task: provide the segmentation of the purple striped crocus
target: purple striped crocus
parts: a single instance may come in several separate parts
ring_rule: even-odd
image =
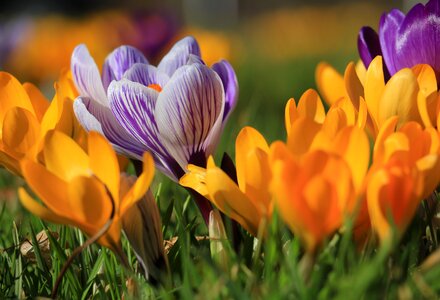
[[[79,121],[86,130],[100,132],[111,142],[117,151],[134,159],[141,159],[143,151],[149,151],[153,154],[157,168],[176,181],[184,174],[189,163],[204,166],[209,155],[213,153],[225,123],[236,104],[238,92],[238,86],[235,72],[229,63],[223,60],[210,67],[206,66],[201,58],[199,46],[194,37],[186,37],[176,43],[157,66],[150,65],[140,51],[130,46],[122,46],[114,50],[105,61],[101,75],[93,59],[84,44],[77,46],[72,54],[71,65],[74,80],[80,95],[74,102],[74,110]]]
[[[436,72],[437,79],[440,79],[440,0],[431,0],[425,5],[420,3],[414,6],[406,15],[398,9],[394,9],[389,12],[382,15],[380,21],[378,35],[371,27],[363,27],[360,31],[358,38],[358,49],[363,63],[367,67],[376,55],[382,55],[384,63],[385,75],[388,78],[401,69],[419,64],[429,64]]]

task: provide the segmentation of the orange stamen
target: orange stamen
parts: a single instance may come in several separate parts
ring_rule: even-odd
[[[161,86],[158,84],[151,84],[146,87],[151,88],[159,92],[163,91],[162,90]]]

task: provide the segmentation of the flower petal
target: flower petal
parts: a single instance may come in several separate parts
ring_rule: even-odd
[[[109,90],[110,107],[114,116],[122,127],[129,133],[136,142],[142,145],[142,150],[145,151],[147,150],[152,152],[156,159],[156,163],[166,169],[168,164],[172,164],[173,160],[162,143],[159,137],[159,133],[154,115],[154,109],[159,93],[155,90],[144,86],[138,83],[124,79],[120,81],[115,81],[110,85]]]
[[[89,158],[82,148],[74,141],[64,133],[57,131],[50,131],[46,136],[44,148],[44,154],[47,170],[55,174],[63,180],[67,182],[79,175],[90,175]]]
[[[120,173],[118,161],[115,153],[111,146],[103,136],[96,132],[90,132],[88,140],[88,151],[90,162],[90,168],[93,173],[108,189],[115,200],[115,205],[117,208],[120,204],[115,199],[119,199],[119,175]]]
[[[120,80],[123,76],[125,72],[129,69],[136,63],[148,64],[148,61],[142,53],[142,52],[135,48],[131,46],[124,45],[117,48],[111,53],[107,56],[103,67],[102,78],[103,83],[106,90],[110,84],[113,80]]]
[[[148,86],[152,84],[158,84],[162,89],[169,80],[169,76],[162,72],[158,71],[158,69],[152,65],[146,64],[136,63],[129,69],[124,73],[123,77],[131,81],[139,83]]]
[[[188,59],[190,58],[190,53],[199,57],[201,56],[199,46],[196,40],[191,36],[189,36],[182,39],[176,43],[170,51],[166,54],[158,65],[158,69],[166,74],[171,77],[176,70],[180,67],[187,64]]]
[[[373,59],[377,56],[382,54],[380,46],[378,34],[370,27],[362,27],[359,33],[358,38],[358,50],[361,58],[366,68],[367,68]]]
[[[330,105],[334,103],[338,100],[345,96],[345,85],[343,77],[332,67],[326,63],[322,62],[318,64],[315,73],[316,83],[318,88],[324,99]]]
[[[233,68],[229,62],[225,60],[221,60],[220,62],[216,63],[211,68],[219,75],[224,87],[225,95],[225,105],[223,118],[223,122],[226,122],[226,120],[235,107],[238,99],[238,81],[235,72]]]
[[[94,100],[99,102],[101,105],[108,106],[107,98],[98,68],[95,62],[91,56],[87,48],[84,44],[81,44],[76,47],[73,52],[71,60],[71,68],[74,82],[81,96],[89,97]]]
[[[390,13],[382,15],[380,22],[379,29],[379,37],[381,48],[383,54],[384,62],[391,76],[395,74],[400,68],[398,68],[396,60],[396,38],[397,32],[405,17],[405,16],[401,11],[397,9],[393,9]]]
[[[36,117],[37,117],[40,122],[42,118],[48,108],[50,103],[46,98],[36,86],[30,83],[24,83],[23,86],[27,93],[34,109]]]
[[[221,129],[224,105],[224,96],[223,87],[220,79],[216,73],[204,65],[198,64],[191,64],[193,65],[184,66],[177,70],[164,89],[159,95],[156,106],[155,116],[161,142],[165,147],[170,156],[175,158],[179,165],[185,170],[189,162],[198,155],[204,154],[205,158],[211,153],[216,145]]]
[[[103,106],[96,102],[88,98],[78,97],[74,103],[74,111],[79,121],[86,131],[97,131],[106,137],[112,144],[118,153],[122,153],[135,159],[140,159],[145,147],[135,139],[119,124],[109,107]]]

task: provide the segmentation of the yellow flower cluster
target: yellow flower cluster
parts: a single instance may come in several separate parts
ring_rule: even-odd
[[[297,102],[291,98],[287,103],[285,111],[286,142],[276,141],[270,145],[258,131],[249,127],[242,129],[236,139],[236,183],[209,158],[206,169],[189,165],[189,172],[179,181],[182,185],[193,188],[206,197],[222,211],[238,222],[252,234],[257,235],[270,218],[275,207],[291,230],[302,239],[307,251],[315,252],[323,241],[342,227],[347,218],[354,218],[354,239],[363,243],[372,232],[383,242],[393,237],[393,225],[397,231],[397,237],[402,234],[412,219],[420,202],[434,191],[440,181],[440,139],[437,127],[439,116],[439,98],[435,73],[429,65],[420,65],[399,71],[386,83],[384,79],[381,57],[376,57],[366,71],[361,65],[348,64],[344,76],[325,63],[319,65],[316,72],[318,88],[330,106],[327,113],[317,91],[307,90]]]

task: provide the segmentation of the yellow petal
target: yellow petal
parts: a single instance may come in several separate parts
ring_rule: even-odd
[[[34,115],[25,109],[18,107],[12,108],[6,113],[3,124],[3,139],[5,150],[7,150],[11,153],[17,153],[21,156],[27,155],[30,157],[34,156],[36,147],[39,140],[40,128],[38,121]]]
[[[68,185],[68,192],[69,198],[68,198],[71,209],[75,212],[75,219],[77,223],[86,227],[94,228],[97,232],[110,218],[113,210],[114,202],[109,196],[103,183],[94,177],[77,176],[70,181]],[[87,232],[90,234],[94,234],[96,232]]]
[[[366,73],[367,71],[365,67],[365,66],[361,60],[360,60],[356,63],[355,70],[356,68],[356,73],[362,85],[364,86],[365,82]]]
[[[3,124],[3,120],[5,115],[10,108],[15,107],[21,107],[30,111],[33,115],[34,113],[33,107],[29,99],[28,95],[23,87],[18,81],[18,80],[8,73],[4,72],[0,72],[0,124]]]
[[[261,215],[259,211],[250,200],[244,195],[233,181],[219,168],[208,169],[206,180],[206,185],[212,202],[222,211],[236,220],[252,234],[257,235],[259,223],[261,219]]]
[[[47,170],[45,167],[35,162],[25,158],[21,163],[21,167],[23,175],[28,184],[36,194],[49,209],[59,216],[71,216],[76,213],[70,206],[68,199],[68,192],[67,194],[68,187],[67,183]]]
[[[426,64],[420,64],[413,67],[412,70],[414,74],[417,78],[417,82],[418,82],[420,90],[423,94],[426,98],[427,97],[433,93],[437,92],[437,82],[435,73],[432,67]]]
[[[322,123],[325,118],[325,112],[324,107],[320,98],[316,91],[312,89],[308,89],[301,97],[298,103],[298,108],[297,108],[299,115],[310,118],[318,123]]]
[[[354,63],[350,62],[346,68],[344,75],[344,79],[346,91],[348,96],[351,100],[355,109],[359,111],[359,101],[360,97],[364,97],[364,89],[357,75]]]
[[[63,133],[58,131],[51,131],[46,136],[44,152],[46,168],[67,182],[77,176],[83,175],[88,176],[92,175],[89,163],[89,158],[82,148],[77,144],[73,140]]]
[[[149,188],[153,178],[155,170],[154,165],[154,161],[150,153],[146,152],[143,155],[143,169],[141,174],[136,181],[122,199],[121,203],[120,214],[123,215],[125,211],[131,207],[131,206],[142,198],[145,195]]]
[[[368,67],[365,79],[364,94],[366,103],[372,119],[374,123],[377,123],[379,118],[379,105],[383,92],[385,88],[385,83],[383,71],[382,60],[382,56],[376,56],[372,61]]]
[[[431,127],[435,124],[436,118],[436,109],[438,105],[438,97],[437,93],[433,93],[430,95],[426,97],[423,92],[419,92],[417,96],[417,105],[419,114],[422,121],[426,128],[427,127]]]
[[[36,201],[28,194],[24,188],[18,188],[18,195],[23,206],[29,211],[33,214],[44,220],[55,223],[60,224],[72,224],[72,222],[67,218],[62,217],[56,214],[49,209],[43,206]]]
[[[290,98],[286,104],[285,109],[285,126],[287,134],[288,136],[289,134],[291,125],[295,119],[296,120],[298,117],[298,113],[295,101],[293,98]]]
[[[206,169],[193,165],[189,164],[191,165],[188,165],[188,172],[183,176],[179,179],[179,184],[185,187],[191,188],[206,198],[208,198],[209,194],[206,185]]]
[[[21,159],[21,155],[20,157],[16,156],[16,153],[7,153],[10,151],[6,151],[0,144],[0,164],[12,173],[18,175],[18,176],[22,176],[21,168],[19,159]]]
[[[239,133],[236,139],[236,165],[238,185],[243,192],[245,192],[246,181],[246,172],[247,156],[249,152],[257,148],[261,149],[266,152],[269,152],[269,147],[266,141],[262,135],[258,131],[251,127],[244,127]]]
[[[384,159],[385,151],[385,142],[388,137],[395,131],[397,125],[398,119],[397,115],[393,117],[389,118],[383,125],[380,130],[376,139],[373,152],[373,159],[374,161],[378,160],[382,161]]]
[[[288,142],[287,143],[289,148],[294,155],[301,155],[308,151],[316,135],[319,131],[321,129],[321,125],[308,118],[302,117],[295,122],[291,128],[291,132],[288,138]]]
[[[119,196],[119,173],[120,175],[119,164],[115,152],[112,147],[109,143],[103,136],[96,132],[90,132],[89,136],[88,145],[88,150],[90,165],[91,170],[95,176],[99,178],[106,186],[116,200]],[[120,203],[115,203],[116,207],[118,207]]]
[[[420,119],[417,109],[417,96],[419,89],[416,78],[410,69],[402,69],[391,77],[384,90],[379,105],[379,113],[378,124],[381,125],[391,116],[399,116],[399,121],[398,126],[408,121],[413,120],[417,121]]]
[[[32,104],[33,108],[35,112],[35,116],[36,116],[39,122],[42,118],[49,106],[49,102],[46,98],[36,86],[30,83],[25,83],[24,82],[23,87],[27,93]]]
[[[320,62],[317,67],[315,74],[316,82],[318,89],[321,94],[326,102],[331,105],[341,98],[345,96],[345,86],[343,77],[332,67],[328,63]]]
[[[347,127],[339,133],[335,141],[335,152],[342,156],[347,163],[351,170],[354,185],[356,190],[360,190],[369,166],[370,158],[370,143],[365,131],[356,127]]]

